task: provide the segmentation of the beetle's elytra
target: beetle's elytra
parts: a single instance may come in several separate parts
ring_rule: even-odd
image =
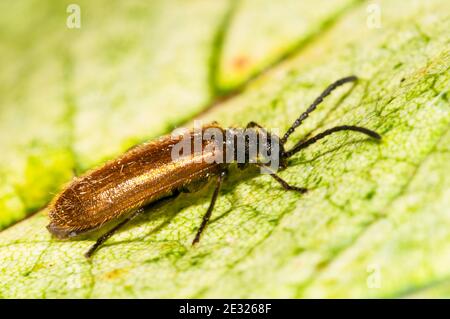
[[[174,191],[188,185],[194,180],[202,179],[212,174],[218,174],[221,169],[219,165],[206,165],[205,161],[182,161],[174,162],[171,157],[171,147],[179,141],[175,140],[170,136],[165,136],[155,141],[137,146],[118,158],[105,164],[81,177],[76,177],[68,187],[57,197],[51,205],[50,214],[51,222],[48,227],[51,233],[60,238],[72,237],[97,228],[107,222],[119,217],[125,213],[143,206],[168,195]],[[208,154],[196,154],[196,156],[208,156]]]
[[[98,229],[106,223],[122,218],[121,222],[101,236],[86,254],[89,258],[98,247],[116,231],[143,211],[142,207],[163,198],[187,189],[191,184],[201,182],[216,176],[217,182],[210,204],[194,239],[193,245],[198,241],[209,220],[230,162],[225,161],[212,161],[211,158],[231,158],[236,160],[238,154],[235,148],[224,147],[221,151],[211,146],[211,141],[201,141],[200,149],[194,147],[189,156],[174,160],[172,150],[185,137],[168,135],[157,140],[137,146],[116,159],[108,162],[102,166],[74,179],[62,192],[55,197],[49,206],[50,224],[46,227],[55,236],[61,239],[72,237]],[[247,129],[258,134],[264,133],[267,137],[264,147],[266,151],[279,159],[276,169],[287,167],[287,159],[304,148],[333,133],[341,131],[357,131],[379,140],[381,136],[368,128],[347,125],[334,127],[306,140],[301,140],[289,150],[285,150],[284,145],[289,137],[294,131],[334,89],[345,83],[356,81],[356,76],[349,76],[336,81],[326,89],[292,125],[281,139],[274,134],[267,133],[264,128],[253,122],[247,124]],[[275,171],[269,168],[267,162],[262,162],[259,157],[250,152],[252,142],[246,138],[244,148],[244,160],[237,165],[241,168],[252,165],[268,168],[270,174],[284,189],[304,193],[306,189],[290,185],[278,176]],[[225,135],[235,129],[223,129],[215,123],[202,127],[202,131],[214,128]],[[190,133],[188,143],[194,143],[195,136]],[[255,143],[258,149],[263,147],[258,139]]]

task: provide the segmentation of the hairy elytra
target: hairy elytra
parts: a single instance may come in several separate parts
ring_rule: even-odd
[[[170,195],[173,191],[187,186],[194,180],[204,179],[213,174],[218,174],[221,169],[220,165],[208,164],[203,158],[199,161],[197,157],[207,157],[213,154],[208,153],[194,154],[189,160],[173,161],[171,155],[171,147],[181,141],[169,135],[157,140],[134,147],[123,155],[80,177],[76,177],[54,200],[50,206],[49,214],[51,222],[48,226],[49,231],[57,237],[62,238],[72,237],[99,228],[104,224],[127,213],[166,196]]]
[[[81,177],[77,177],[55,197],[49,206],[50,224],[46,227],[55,236],[61,239],[73,237],[98,229],[110,222],[121,219],[120,223],[102,235],[86,254],[88,258],[116,231],[143,212],[142,207],[166,197],[172,196],[187,189],[191,183],[205,182],[213,177],[218,178],[209,207],[192,243],[197,243],[208,222],[212,212],[228,167],[229,163],[217,163],[208,159],[215,156],[208,145],[209,141],[202,141],[201,151],[193,150],[190,156],[177,160],[172,159],[172,149],[184,136],[175,137],[171,134],[155,140],[135,147],[116,159],[108,162],[96,169],[89,171]],[[282,138],[265,131],[263,127],[253,122],[247,125],[248,129],[268,134],[268,149],[275,141],[279,144],[278,152],[280,169],[284,168],[289,157],[326,136],[341,131],[353,131],[365,134],[375,139],[381,139],[380,135],[370,129],[358,126],[346,125],[334,127],[305,140],[301,140],[289,150],[284,150],[284,145],[289,137],[316,108],[334,89],[346,83],[356,81],[356,76],[349,76],[332,83],[322,93],[294,122]],[[269,173],[284,189],[304,193],[307,189],[290,185],[275,173]],[[244,165],[238,165],[243,169],[249,165],[267,166],[246,154]],[[224,129],[216,124],[210,124],[201,129],[216,128],[225,133],[228,129]]]

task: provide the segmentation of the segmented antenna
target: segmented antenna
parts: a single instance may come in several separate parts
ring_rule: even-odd
[[[309,116],[323,100],[326,97],[334,90],[340,86],[348,82],[353,82],[357,80],[356,76],[352,75],[352,76],[345,77],[338,80],[327,87],[321,94],[308,108],[305,112],[301,114],[299,118],[295,120],[291,127],[289,128],[280,141],[281,144],[285,144],[290,135],[294,132],[296,128],[300,126],[305,119]]]
[[[286,159],[290,157],[296,153],[323,138],[334,133],[341,131],[353,131],[357,132],[362,133],[375,139],[380,141],[381,136],[376,132],[366,128],[357,126],[344,125],[340,126],[334,127],[323,132],[309,139],[298,142],[292,149],[284,153],[283,155]]]

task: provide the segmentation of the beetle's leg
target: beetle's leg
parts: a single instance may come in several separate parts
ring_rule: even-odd
[[[98,250],[99,247],[115,233],[124,226],[140,215],[145,212],[145,208],[141,207],[131,214],[126,218],[118,224],[108,231],[99,237],[97,240],[89,249],[85,254],[85,257],[88,258],[92,257],[93,253]],[[173,194],[169,196],[162,199],[163,200],[164,200],[176,197],[180,194],[178,190],[173,192]],[[153,204],[160,202],[158,201]]]
[[[210,218],[215,205],[223,180],[226,174],[226,171],[222,171],[219,175],[217,181],[216,187],[213,194],[209,207],[208,207],[207,211],[203,217],[202,222],[192,243],[192,245],[193,245],[199,242],[200,238],[200,237],[206,226]]]
[[[141,214],[145,211],[144,208],[140,208],[134,212],[129,216],[114,227],[107,232],[100,236],[97,240],[89,249],[85,254],[85,258],[90,258],[97,249],[108,239],[117,231],[135,218]]]
[[[286,190],[291,191],[295,191],[303,194],[307,192],[307,189],[302,187],[299,187],[291,185],[280,177],[267,166],[264,165],[260,163],[256,163],[256,165],[267,170],[272,178],[273,178]]]

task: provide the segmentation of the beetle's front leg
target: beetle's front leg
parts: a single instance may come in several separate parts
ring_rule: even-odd
[[[289,184],[289,183],[284,180],[279,176],[269,167],[261,163],[256,163],[257,166],[264,169],[268,171],[271,177],[275,179],[285,190],[298,192],[302,194],[306,193],[308,191],[306,188],[294,186]]]

